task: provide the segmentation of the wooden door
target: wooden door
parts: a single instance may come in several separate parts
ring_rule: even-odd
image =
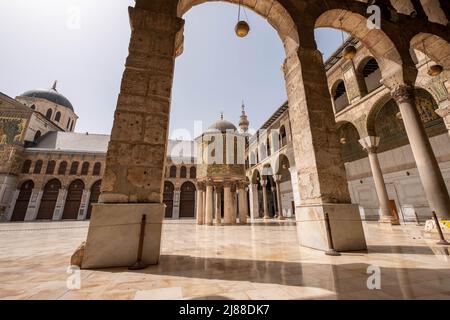
[[[182,185],[181,189],[180,202],[180,218],[194,218],[195,216],[195,200],[196,188],[194,184],[190,182],[186,182]]]
[[[92,210],[92,205],[98,203],[99,198],[101,191],[101,181],[96,181],[91,188],[91,194],[90,194],[88,210],[87,212],[86,219],[90,219],[91,218]]]
[[[166,206],[165,214],[165,218],[172,218],[173,214],[173,208],[174,190],[174,186],[171,182],[167,181],[164,184],[163,202]]]

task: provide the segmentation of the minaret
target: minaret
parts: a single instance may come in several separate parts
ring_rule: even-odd
[[[245,111],[245,105],[243,101],[242,104],[242,113],[240,117],[239,127],[240,127],[242,133],[247,133],[249,128],[249,123],[248,118]]]

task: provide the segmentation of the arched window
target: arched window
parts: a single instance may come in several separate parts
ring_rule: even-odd
[[[362,69],[362,76],[364,77],[364,81],[366,92],[367,94],[373,91],[378,88],[382,85],[381,82],[382,76],[381,71],[377,62],[374,58],[370,58],[366,63]]]
[[[56,114],[55,119],[55,121],[59,122],[61,119],[61,112],[58,111]]]
[[[180,170],[180,178],[187,178],[187,168],[184,166],[182,166]]]
[[[50,120],[51,120],[52,115],[53,113],[52,109],[48,109],[46,113],[46,118]]]
[[[96,163],[95,164],[93,170],[93,175],[95,176],[99,176],[101,173],[101,164],[102,163],[98,162]]]
[[[71,120],[69,117],[67,124],[66,129],[69,129],[70,128],[70,124]]]
[[[82,166],[81,173],[81,175],[85,176],[88,175],[90,165],[89,162],[84,162]]]
[[[35,108],[37,107],[33,104],[30,108],[33,110],[37,109]]]
[[[267,156],[270,157],[271,155],[271,146],[269,137],[268,136],[266,144],[267,148]]]
[[[52,160],[48,162],[46,170],[46,174],[54,174],[55,169],[56,165],[56,162]]]
[[[33,174],[40,174],[42,170],[43,162],[42,160],[38,160],[35,165],[34,169]]]
[[[32,161],[30,160],[25,160],[22,167],[21,173],[26,174],[28,174],[30,170],[32,163]]]
[[[332,94],[334,101],[336,114],[346,108],[349,104],[348,98],[347,96],[345,84],[343,80],[339,80],[335,85]]]
[[[190,170],[190,178],[192,179],[196,179],[197,174],[197,170],[196,167],[191,167]]]
[[[177,169],[176,166],[171,166],[170,169],[170,178],[176,178],[177,173]]]
[[[71,166],[70,171],[70,175],[77,175],[78,170],[79,162],[76,161],[72,163]]]
[[[58,171],[58,175],[65,175],[67,170],[67,163],[68,162],[64,161],[60,163]]]
[[[287,138],[286,129],[284,125],[282,127],[281,125],[280,132],[280,141],[281,147],[284,147],[287,143]]]
[[[73,131],[74,124],[74,120],[73,119],[70,127],[70,131]]]
[[[41,131],[38,130],[35,134],[34,139],[33,141],[36,142],[37,142],[37,141],[41,136],[41,134],[42,136]]]

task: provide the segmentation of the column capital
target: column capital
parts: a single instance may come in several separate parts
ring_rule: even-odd
[[[359,142],[363,148],[363,149],[369,153],[376,153],[380,142],[380,137],[372,136],[367,136],[367,137],[360,139]]]
[[[402,84],[397,86],[391,90],[391,95],[394,100],[399,104],[406,102],[413,102],[415,98],[415,89],[412,85]]]

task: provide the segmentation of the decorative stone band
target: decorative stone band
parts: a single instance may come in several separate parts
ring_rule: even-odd
[[[391,91],[391,95],[395,101],[399,104],[404,103],[414,103],[415,95],[415,90],[413,86],[412,86],[404,84],[397,86],[396,88]]]

